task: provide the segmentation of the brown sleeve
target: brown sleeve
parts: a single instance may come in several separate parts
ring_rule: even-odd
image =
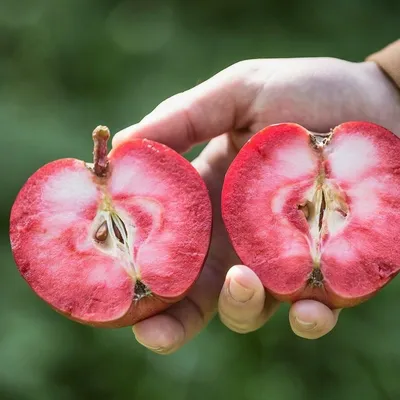
[[[383,71],[393,80],[396,85],[400,88],[400,38],[398,40],[390,44],[384,48],[372,54],[365,59],[368,61],[372,61],[378,64]]]

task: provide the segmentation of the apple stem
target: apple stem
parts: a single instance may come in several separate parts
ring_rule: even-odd
[[[109,161],[107,156],[108,152],[107,143],[110,136],[110,130],[105,126],[99,126],[94,129],[92,136],[94,143],[93,159],[94,163],[94,173],[99,177],[103,177],[107,174]]]

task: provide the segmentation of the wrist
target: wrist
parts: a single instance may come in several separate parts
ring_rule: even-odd
[[[369,60],[359,63],[360,68],[363,74],[365,82],[368,88],[367,93],[373,109],[372,115],[375,115],[375,122],[394,132],[396,135],[400,136],[400,91],[396,84],[378,64],[372,60]]]
[[[388,45],[382,49],[370,55],[366,59],[366,61],[372,61],[376,63],[380,68],[393,82],[400,91],[400,38]]]

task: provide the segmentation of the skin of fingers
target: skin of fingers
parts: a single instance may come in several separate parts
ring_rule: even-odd
[[[259,88],[254,84],[248,84],[243,77],[248,69],[246,62],[240,62],[229,67],[199,85],[184,92],[175,95],[165,100],[139,123],[126,128],[115,135],[112,140],[113,149],[132,138],[140,137],[159,141],[181,153],[190,149],[193,145],[204,142],[233,129],[238,125],[246,125],[250,123],[248,110]]]
[[[247,333],[258,329],[267,322],[267,321],[278,308],[279,304],[272,296],[265,292],[263,285],[255,273],[247,267],[242,265],[238,265],[232,267],[227,273],[225,282],[220,294],[218,307],[221,321],[231,330],[238,333]]]
[[[334,328],[337,323],[341,309],[332,310],[322,303],[310,300],[302,300],[292,304],[289,314],[289,319],[290,325],[294,333],[302,338],[311,339],[317,339],[329,333]]]
[[[179,343],[183,342],[185,333],[181,324],[181,323],[172,317],[164,313],[163,313],[141,321],[132,327],[133,332],[137,341],[142,345],[152,351],[162,354],[168,354],[173,351]]]
[[[226,280],[219,299],[219,312],[221,320],[229,329],[239,333],[245,333],[257,330],[268,321],[268,320],[277,310],[280,304],[272,296],[265,292],[262,283],[253,271],[246,267],[238,265],[231,268],[227,275]],[[291,327],[295,334],[301,337],[309,339],[316,339],[325,335],[331,331],[337,323],[339,314],[341,310],[331,310],[323,304],[312,300],[300,300],[291,307],[289,318]]]
[[[267,125],[282,122],[296,122],[314,132],[326,132],[344,121],[360,119],[378,123],[400,135],[400,124],[397,117],[400,110],[400,95],[395,87],[373,62],[355,63],[329,58],[300,58],[298,59],[266,59],[242,61],[228,68],[201,84],[166,100],[140,122],[117,133],[113,138],[113,148],[132,138],[146,138],[159,141],[181,152],[188,151],[194,144],[201,143],[228,131],[246,131],[253,134]]]

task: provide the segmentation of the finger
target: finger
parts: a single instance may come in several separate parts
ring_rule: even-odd
[[[191,89],[176,95],[164,101],[151,113],[139,123],[131,126],[117,133],[113,138],[112,143],[114,148],[133,138],[147,138],[163,143],[179,152],[188,151],[193,145],[204,142],[225,132],[238,129],[247,124],[249,120],[248,111],[257,92],[256,84],[246,83],[246,79],[248,67],[246,62],[242,62],[228,68],[201,84]]]
[[[341,310],[332,310],[325,305],[319,302],[311,300],[302,300],[293,304],[289,313],[289,319],[291,327],[295,334],[303,338],[310,339],[317,339],[329,333],[335,326],[337,322],[339,314]]]
[[[133,331],[138,342],[149,349],[157,353],[166,355],[173,353],[199,333],[209,322],[216,312],[218,295],[221,285],[222,277],[219,279],[215,276],[213,268],[206,266],[198,281],[190,292],[188,296],[162,313],[140,322],[133,327]]]
[[[234,331],[240,333],[245,333],[257,330],[267,321],[278,308],[278,302],[265,292],[263,285],[255,273],[245,266],[238,265],[231,268],[228,272],[225,283],[220,295],[218,307],[221,321],[229,328]]]
[[[172,353],[178,349],[197,334],[206,325],[210,318],[206,316],[200,306],[191,299],[187,297],[163,313],[138,323],[133,327],[133,331],[138,342],[149,349],[157,353],[166,355]]]
[[[133,326],[133,332],[137,341],[142,345],[152,351],[162,354],[169,354],[177,345],[183,341],[184,336],[184,332],[180,323],[170,316],[164,313],[152,317],[142,321]]]

